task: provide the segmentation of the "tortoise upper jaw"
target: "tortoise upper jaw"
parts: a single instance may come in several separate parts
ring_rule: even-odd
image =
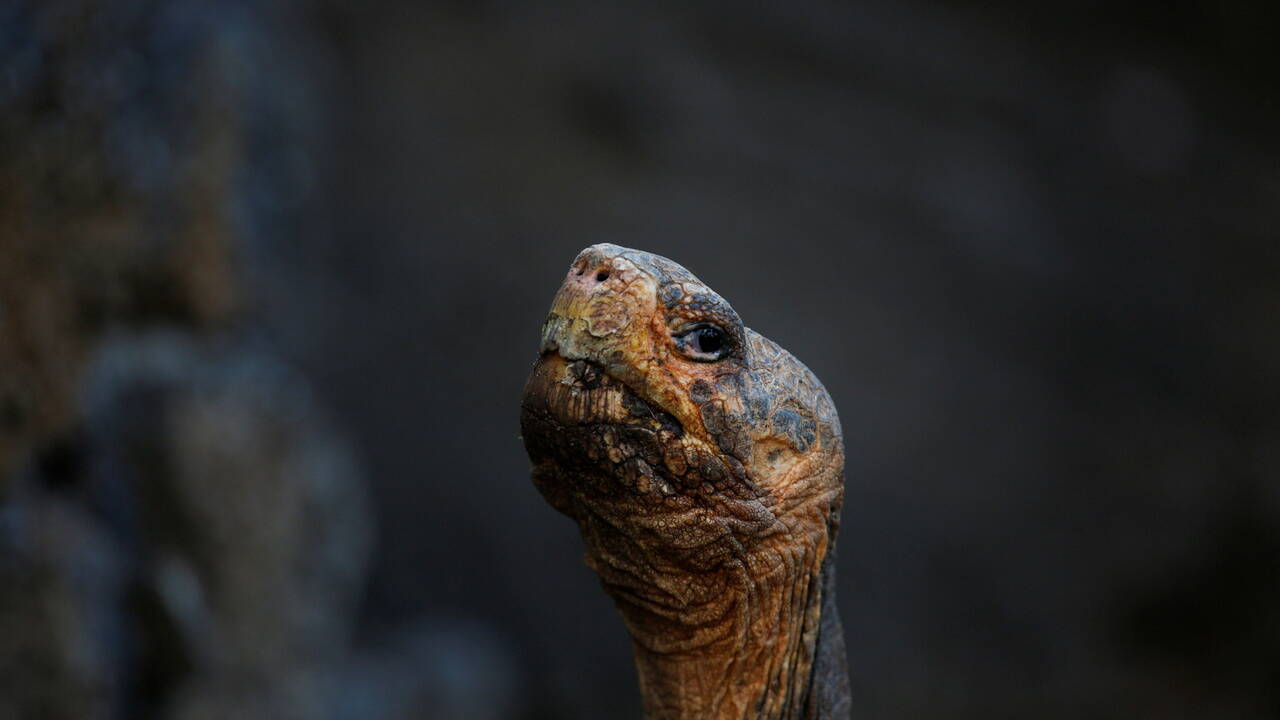
[[[623,254],[627,249],[611,245],[596,245],[584,250],[570,267],[556,293],[547,317],[542,327],[540,348],[542,352],[556,351],[567,359],[588,359],[604,365],[609,364],[609,358],[642,356],[652,350],[645,345],[651,341],[645,329],[656,308],[656,281]]]
[[[541,341],[539,350],[542,355],[559,352],[561,348],[560,337],[567,319],[552,312],[544,322],[541,331]]]

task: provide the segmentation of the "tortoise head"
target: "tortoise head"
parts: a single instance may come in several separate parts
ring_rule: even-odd
[[[813,709],[810,677],[820,630],[834,647],[841,641],[830,592],[830,560],[843,494],[841,436],[835,410],[823,387],[800,361],[744,325],[729,303],[682,267],[662,257],[613,245],[594,245],[576,256],[557,294],[542,330],[541,353],[525,388],[520,422],[536,485],[550,504],[577,521],[586,545],[586,559],[614,599],[632,638],[648,718],[791,718]],[[843,645],[830,656],[843,658]]]
[[[671,510],[703,508],[707,533],[736,528],[750,535],[765,533],[779,516],[819,496],[838,502],[843,457],[838,419],[827,393],[806,367],[780,347],[747,328],[729,303],[686,269],[662,256],[602,243],[583,250],[572,262],[541,331],[541,355],[527,385],[522,420],[525,439],[534,464],[548,467],[537,484],[553,505],[574,517],[583,509],[574,504],[624,504],[632,516],[668,520]],[[666,522],[653,544],[693,542],[671,530],[690,524]]]

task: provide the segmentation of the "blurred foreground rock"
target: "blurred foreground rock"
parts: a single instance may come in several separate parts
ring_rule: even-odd
[[[60,450],[80,458],[74,463],[43,463],[23,479],[1,516],[0,663],[8,692],[0,693],[0,718],[198,717],[321,717],[322,693],[298,691],[309,679],[343,663],[366,570],[372,531],[361,475],[344,441],[316,409],[304,383],[273,360],[239,347],[217,347],[172,333],[110,342],[93,365],[84,395],[84,429],[74,447]]]
[[[363,471],[343,433],[318,405],[308,382],[255,337],[254,300],[268,279],[254,263],[301,237],[300,202],[307,191],[317,63],[326,62],[307,25],[308,4],[196,0],[0,0],[0,720],[245,719],[499,718],[514,715],[516,681],[511,648],[484,627],[447,631],[447,622],[392,631],[383,644],[357,650],[352,641],[367,578],[374,528]]]
[[[267,52],[290,50],[288,37],[276,32],[286,12],[241,3],[61,0],[54,2],[0,1],[0,377],[0,718],[320,717],[322,693],[298,690],[344,661],[365,577],[373,530],[360,470],[341,435],[316,408],[305,381],[243,338],[246,249],[289,209],[276,189],[291,182],[286,171],[306,124],[305,82],[284,82],[291,60],[267,62]]]
[[[159,667],[184,667],[199,683],[223,687],[209,699],[235,697],[234,687],[254,696],[309,669],[338,662],[345,651],[364,578],[371,539],[371,526],[360,473],[343,440],[316,409],[305,384],[275,361],[239,347],[210,349],[180,338],[160,336],[110,344],[91,373],[85,403],[88,409],[87,441],[92,462],[91,494],[117,536],[124,539],[135,566],[135,583],[160,628],[143,627],[148,654]],[[184,707],[199,717],[184,694]],[[249,717],[244,710],[222,716]],[[281,717],[275,710],[260,717]]]
[[[95,2],[76,0],[45,2],[0,2],[0,65],[5,71],[0,104],[0,479],[15,471],[30,448],[67,429],[75,421],[74,393],[85,361],[100,335],[114,326],[175,323],[203,330],[227,322],[237,302],[231,223],[234,174],[241,172],[239,106],[231,87],[230,58],[195,3]]]
[[[37,718],[52,720],[92,720],[115,717],[123,699],[122,669],[125,657],[125,577],[119,544],[86,512],[55,497],[33,496],[0,508],[0,719]]]

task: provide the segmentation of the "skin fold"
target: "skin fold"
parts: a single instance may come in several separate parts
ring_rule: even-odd
[[[577,522],[586,546],[586,560],[614,600],[632,639],[646,717],[653,720],[812,718],[848,717],[848,685],[844,643],[834,600],[834,547],[843,495],[843,445],[836,410],[819,380],[787,351],[744,326],[730,305],[685,269],[664,257],[603,243],[583,250],[573,262],[543,326],[540,355],[525,388],[520,422],[536,486],[551,505]]]

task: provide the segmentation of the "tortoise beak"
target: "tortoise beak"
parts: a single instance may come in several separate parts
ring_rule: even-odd
[[[541,333],[541,349],[542,353],[559,352],[569,359],[583,359],[592,357],[591,350],[609,341],[628,326],[637,308],[636,297],[628,290],[637,277],[633,264],[620,256],[626,250],[616,245],[603,244],[590,247],[581,252],[572,264],[556,294]]]

